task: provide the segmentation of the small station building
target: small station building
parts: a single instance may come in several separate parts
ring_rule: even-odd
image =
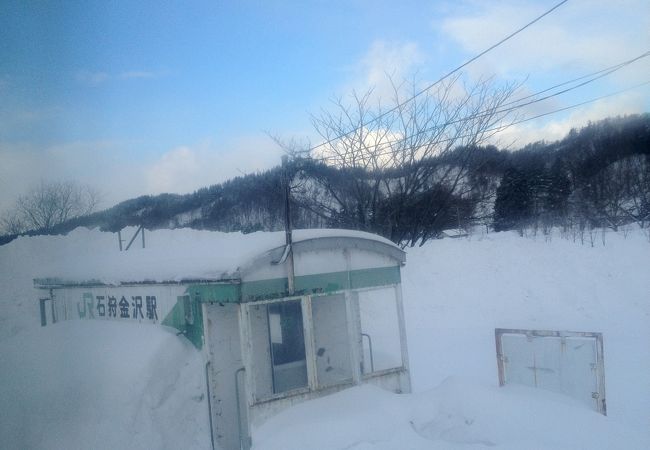
[[[170,326],[186,336],[205,355],[206,383],[213,447],[226,450],[251,447],[250,428],[262,423],[268,417],[293,404],[333,393],[354,385],[370,383],[397,393],[410,393],[409,367],[403,309],[400,270],[405,262],[405,253],[388,240],[368,233],[342,230],[296,230],[290,246],[284,244],[284,233],[265,233],[268,237],[260,241],[255,255],[231,267],[220,267],[219,249],[214,250],[214,277],[189,277],[172,280],[134,279],[106,282],[99,273],[84,280],[70,280],[59,277],[34,280],[35,287],[39,289],[42,325],[70,319],[126,320]],[[137,277],[138,271],[135,266],[132,273]]]

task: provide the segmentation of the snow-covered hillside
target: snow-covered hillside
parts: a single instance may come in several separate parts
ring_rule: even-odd
[[[525,239],[509,232],[431,242],[421,248],[409,249],[403,275],[406,316],[414,394],[397,396],[365,385],[289,409],[271,419],[252,433],[256,449],[457,449],[496,448],[503,449],[650,448],[650,250],[647,237],[640,232],[607,235],[606,244],[593,247],[561,239]],[[74,266],[76,253],[105,256],[118,251],[114,235],[79,229],[68,236],[21,238],[0,248],[0,429],[5,448],[209,448],[202,357],[186,340],[163,327],[109,322],[67,322],[40,329],[37,302],[31,279],[64,264]],[[495,327],[547,329],[602,332],[604,336],[608,417],[601,416],[565,396],[518,386],[498,388],[494,336]],[[241,235],[178,230],[148,233],[148,250],[190,259],[192,255],[209,255],[205,248],[223,248],[225,242],[241,240]],[[141,257],[135,249],[119,257]]]

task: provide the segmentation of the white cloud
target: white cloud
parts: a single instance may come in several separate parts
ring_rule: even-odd
[[[134,79],[145,79],[156,78],[159,74],[149,71],[128,71],[119,73],[118,78],[123,80]]]
[[[470,65],[468,69],[473,76],[492,72],[503,78],[528,79],[526,89],[531,92],[631,59],[647,51],[650,40],[650,4],[645,0],[624,0],[617,2],[598,0],[572,0],[510,40]],[[434,24],[435,28],[454,41],[470,56],[477,54],[551,7],[553,3],[543,4],[533,1],[502,0],[488,3],[472,0],[447,8],[445,18]],[[573,127],[585,126],[587,122],[611,116],[643,112],[650,108],[650,91],[647,87],[600,101],[563,114],[513,127],[500,135],[502,141],[515,140],[517,146],[540,139],[552,140],[560,138]],[[525,110],[528,117],[594,98],[647,81],[650,73],[650,56],[599,81],[545,103]]]
[[[109,74],[105,72],[97,71],[91,71],[84,70],[77,72],[75,78],[81,83],[93,86],[97,86],[106,82],[111,78]]]
[[[51,181],[66,180],[73,180],[96,187],[103,195],[104,203],[100,206],[108,206],[117,201],[127,198],[138,190],[137,166],[128,161],[128,153],[121,150],[121,144],[112,142],[84,141],[50,146],[43,148],[36,145],[0,143],[0,213],[13,205],[16,198],[27,191],[41,180]]]
[[[354,90],[361,93],[373,88],[373,98],[385,101],[393,98],[393,89],[391,85],[390,77],[397,83],[413,76],[427,59],[416,42],[391,42],[383,40],[375,40],[368,50],[353,68],[352,80],[343,88],[344,93]]]
[[[628,115],[631,111],[642,110],[644,99],[638,92],[631,91],[619,96],[602,99],[569,112],[566,116],[542,118],[512,126],[495,136],[492,143],[518,148],[532,142],[545,140],[550,142],[564,138],[572,128],[578,129],[586,125],[591,121],[596,121],[611,117]]]
[[[75,75],[76,80],[81,83],[92,86],[98,86],[114,80],[126,81],[127,80],[141,80],[158,78],[163,76],[168,72],[161,71],[159,72],[143,70],[135,70],[125,71],[118,73],[110,73],[102,71],[96,71],[80,70]]]
[[[168,192],[186,192],[192,189],[199,183],[197,178],[204,175],[200,169],[206,166],[206,160],[203,165],[198,162],[199,158],[196,152],[187,147],[179,147],[166,153],[154,164],[145,170],[145,174],[147,191],[151,193]]]
[[[144,176],[146,183],[146,193],[153,194],[165,192],[186,193],[242,175],[268,169],[280,164],[282,152],[267,136],[250,136],[237,139],[220,145],[212,141],[207,141],[191,146],[183,146],[175,148],[165,153],[144,169]]]
[[[95,187],[104,195],[101,207],[109,207],[120,201],[146,194],[173,193],[186,193],[242,175],[272,168],[280,164],[281,150],[266,135],[253,135],[221,143],[207,141],[192,145],[181,146],[149,157],[135,156],[134,149],[143,147],[141,142],[81,141],[41,148],[33,145],[0,143],[0,214],[12,206],[16,198],[41,180],[72,180]]]
[[[647,0],[625,0],[617,2],[594,0],[572,0],[486,55],[471,66],[484,71],[487,67],[501,74],[514,74],[543,72],[565,70],[599,69],[638,55],[648,50],[646,45],[650,40],[650,9]],[[444,33],[461,45],[464,50],[473,55],[480,52],[548,9],[550,5],[532,1],[527,2],[507,0],[492,2],[468,2],[474,7],[471,13],[464,8],[459,15],[450,14],[439,26]]]

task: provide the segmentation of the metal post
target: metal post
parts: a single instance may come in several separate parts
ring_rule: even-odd
[[[249,450],[251,446],[250,439],[246,432],[246,436],[243,435],[242,419],[241,414],[241,402],[239,384],[239,374],[245,372],[245,368],[243,367],[235,371],[235,388],[237,408],[237,417],[239,436],[240,450]]]
[[[51,312],[52,322],[53,324],[57,322],[56,315],[55,305],[53,297],[50,297],[51,301]]]
[[[205,366],[206,388],[207,394],[207,398],[209,414],[210,436],[211,442],[211,446],[212,450],[215,450],[214,443],[213,420],[212,420],[211,397],[209,377],[209,371],[210,361],[208,361]]]
[[[121,230],[118,230],[117,234],[118,234],[119,251],[123,251],[122,245],[123,241],[121,235]]]
[[[138,234],[143,228],[142,224],[136,231],[135,233],[129,242],[125,250],[126,251],[128,251],[132,244],[136,238]]]
[[[41,326],[46,326],[47,323],[46,316],[45,301],[49,299],[47,298],[41,298],[40,300],[39,298],[40,306]]]
[[[294,282],[295,271],[294,270],[294,263],[292,247],[292,235],[291,212],[290,190],[291,190],[288,165],[288,157],[284,154],[282,158],[284,198],[285,214],[285,238],[288,251],[287,265],[288,287],[289,295],[293,295],[295,291]]]
[[[144,250],[145,246],[145,230],[143,226],[141,227],[142,239],[142,247]]]
[[[369,345],[370,363],[371,368],[371,372],[374,372],[374,362],[373,353],[371,336],[369,334],[363,333],[362,332],[362,337],[367,337]]]

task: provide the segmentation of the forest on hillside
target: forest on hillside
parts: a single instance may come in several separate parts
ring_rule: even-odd
[[[167,194],[134,198],[102,211],[80,215],[39,229],[13,228],[6,218],[0,243],[5,243],[22,234],[60,234],[82,226],[115,232],[129,226],[142,226],[147,229],[188,227],[198,229],[246,232],[284,229],[285,179],[289,180],[292,224],[294,228],[328,227],[357,229],[380,234],[404,246],[413,246],[443,236],[446,230],[468,232],[478,226],[491,230],[548,231],[554,226],[580,233],[604,226],[616,230],[626,224],[635,223],[642,227],[650,227],[650,113],[602,120],[570,132],[564,139],[554,142],[537,142],[516,150],[476,145],[456,147],[447,152],[419,159],[415,164],[398,166],[390,164],[377,168],[347,166],[316,158],[294,155],[285,166],[259,173],[242,176],[183,195]]]

